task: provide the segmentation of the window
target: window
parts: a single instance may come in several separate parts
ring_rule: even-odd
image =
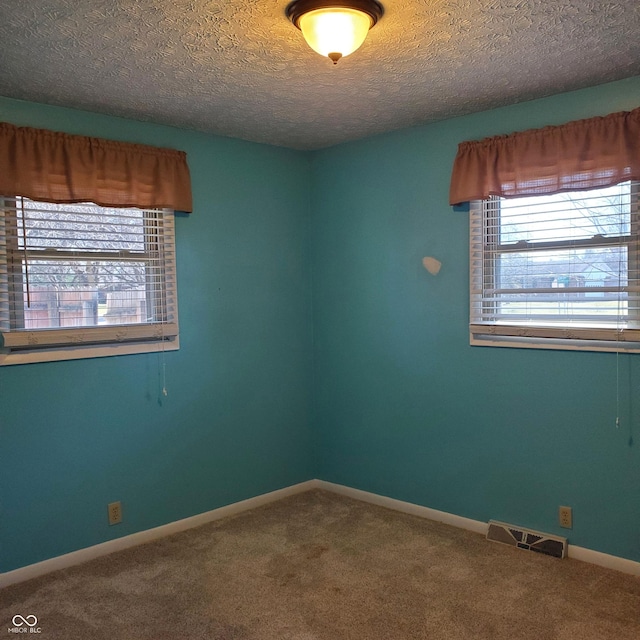
[[[174,211],[191,212],[193,207],[187,153],[182,151],[0,123],[0,205],[0,365],[178,349],[178,324],[175,264]]]
[[[166,209],[149,209],[102,207],[91,203],[73,204],[55,204],[35,201],[22,197],[0,197],[0,329],[4,338],[0,363],[6,364],[177,348],[178,330],[173,211]]]
[[[585,348],[599,350],[640,350],[640,275],[638,262],[640,235],[639,202],[640,182],[628,181],[620,184],[596,189],[514,198],[491,197],[471,203],[470,277],[470,331],[472,344],[558,348]]]
[[[449,200],[452,205],[471,201],[470,343],[479,345],[627,351],[640,352],[640,291],[639,254],[640,108],[556,125],[459,143],[453,167]]]

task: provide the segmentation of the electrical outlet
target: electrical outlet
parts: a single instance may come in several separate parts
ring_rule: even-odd
[[[559,523],[561,527],[566,528],[572,528],[572,508],[567,506],[560,506],[558,514],[559,516]]]
[[[122,522],[122,510],[120,501],[119,501],[108,504],[108,517],[109,525],[114,525]]]

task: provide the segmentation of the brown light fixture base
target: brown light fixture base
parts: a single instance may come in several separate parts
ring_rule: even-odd
[[[300,28],[299,23],[300,17],[308,12],[320,9],[337,7],[358,10],[368,15],[372,21],[372,27],[381,18],[384,12],[382,5],[375,0],[295,0],[286,7],[286,14],[296,27]]]

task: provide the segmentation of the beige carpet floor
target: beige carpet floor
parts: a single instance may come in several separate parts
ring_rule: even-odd
[[[446,640],[640,640],[640,579],[573,560],[560,560],[486,541],[482,536],[321,491],[310,491],[246,513],[1,590],[0,595],[0,637],[20,637],[8,632],[14,614],[37,616],[40,635],[20,634],[45,640],[190,640],[392,640],[415,639]]]

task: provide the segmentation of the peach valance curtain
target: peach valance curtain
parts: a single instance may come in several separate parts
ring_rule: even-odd
[[[493,195],[508,197],[530,196],[604,187],[632,179],[640,180],[640,108],[627,112],[622,112],[571,122],[566,124],[460,143],[454,164],[450,188],[450,204],[458,204],[472,200],[485,199]]]
[[[102,206],[152,208],[164,208],[192,212],[192,203],[190,176],[185,152],[24,127],[17,127],[8,123],[0,123],[0,194],[27,197],[31,199],[55,203],[92,202]]]

